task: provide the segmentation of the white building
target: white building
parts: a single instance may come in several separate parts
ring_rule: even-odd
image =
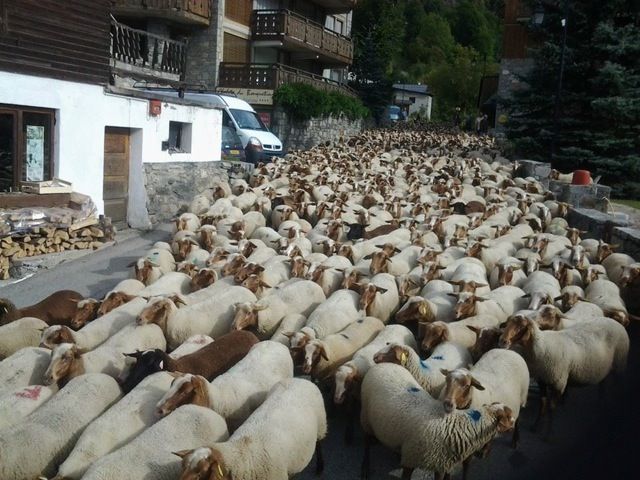
[[[393,84],[393,104],[399,106],[408,118],[413,114],[421,115],[430,120],[431,114],[433,99],[433,95],[429,93],[427,85],[413,84]]]

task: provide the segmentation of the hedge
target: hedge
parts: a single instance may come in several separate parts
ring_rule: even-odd
[[[349,96],[336,92],[326,92],[309,85],[301,83],[294,83],[281,86],[274,93],[274,102],[281,107],[296,120],[303,121],[316,117],[325,117],[331,115],[337,116],[342,114],[352,120],[368,117],[370,113],[359,98]]]

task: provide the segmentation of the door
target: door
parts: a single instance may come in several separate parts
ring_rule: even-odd
[[[16,113],[11,111],[4,111],[0,110],[0,192],[7,192],[13,189],[16,183],[15,161],[16,155],[16,123],[17,125]]]
[[[128,188],[129,182],[130,133],[128,129],[111,127],[105,127],[105,133],[104,156],[104,168],[103,195],[105,215],[111,218],[114,224],[126,225],[127,221]]]

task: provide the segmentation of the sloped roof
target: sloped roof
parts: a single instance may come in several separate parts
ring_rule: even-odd
[[[429,95],[427,85],[413,84],[397,84],[393,84],[393,90],[400,90],[423,95]]]

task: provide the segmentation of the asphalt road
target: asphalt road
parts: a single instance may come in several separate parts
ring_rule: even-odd
[[[540,433],[531,433],[530,428],[535,418],[538,398],[534,388],[530,394],[528,407],[521,412],[521,443],[516,451],[509,447],[509,435],[497,439],[488,458],[473,461],[469,474],[471,480],[512,479],[543,479],[638,478],[637,458],[640,430],[640,405],[637,398],[640,388],[640,325],[635,324],[630,327],[631,349],[627,373],[620,378],[607,380],[605,388],[587,387],[570,389],[565,403],[558,408],[551,438],[544,441]],[[29,279],[0,289],[0,297],[7,297],[19,306],[30,304],[57,290],[67,288],[76,290],[85,295],[100,297],[121,280],[130,276],[129,263],[140,256],[154,241],[167,240],[171,228],[166,225],[157,230],[137,235],[81,258],[64,262],[51,270],[41,271]],[[329,407],[330,431],[323,448],[326,469],[321,476],[315,476],[315,461],[297,479],[358,480],[363,450],[361,435],[356,417],[356,434],[352,445],[345,445],[344,438],[346,412]],[[372,448],[371,463],[371,480],[400,479],[399,456],[379,445]],[[412,479],[427,479],[432,477],[428,473],[416,471]]]

